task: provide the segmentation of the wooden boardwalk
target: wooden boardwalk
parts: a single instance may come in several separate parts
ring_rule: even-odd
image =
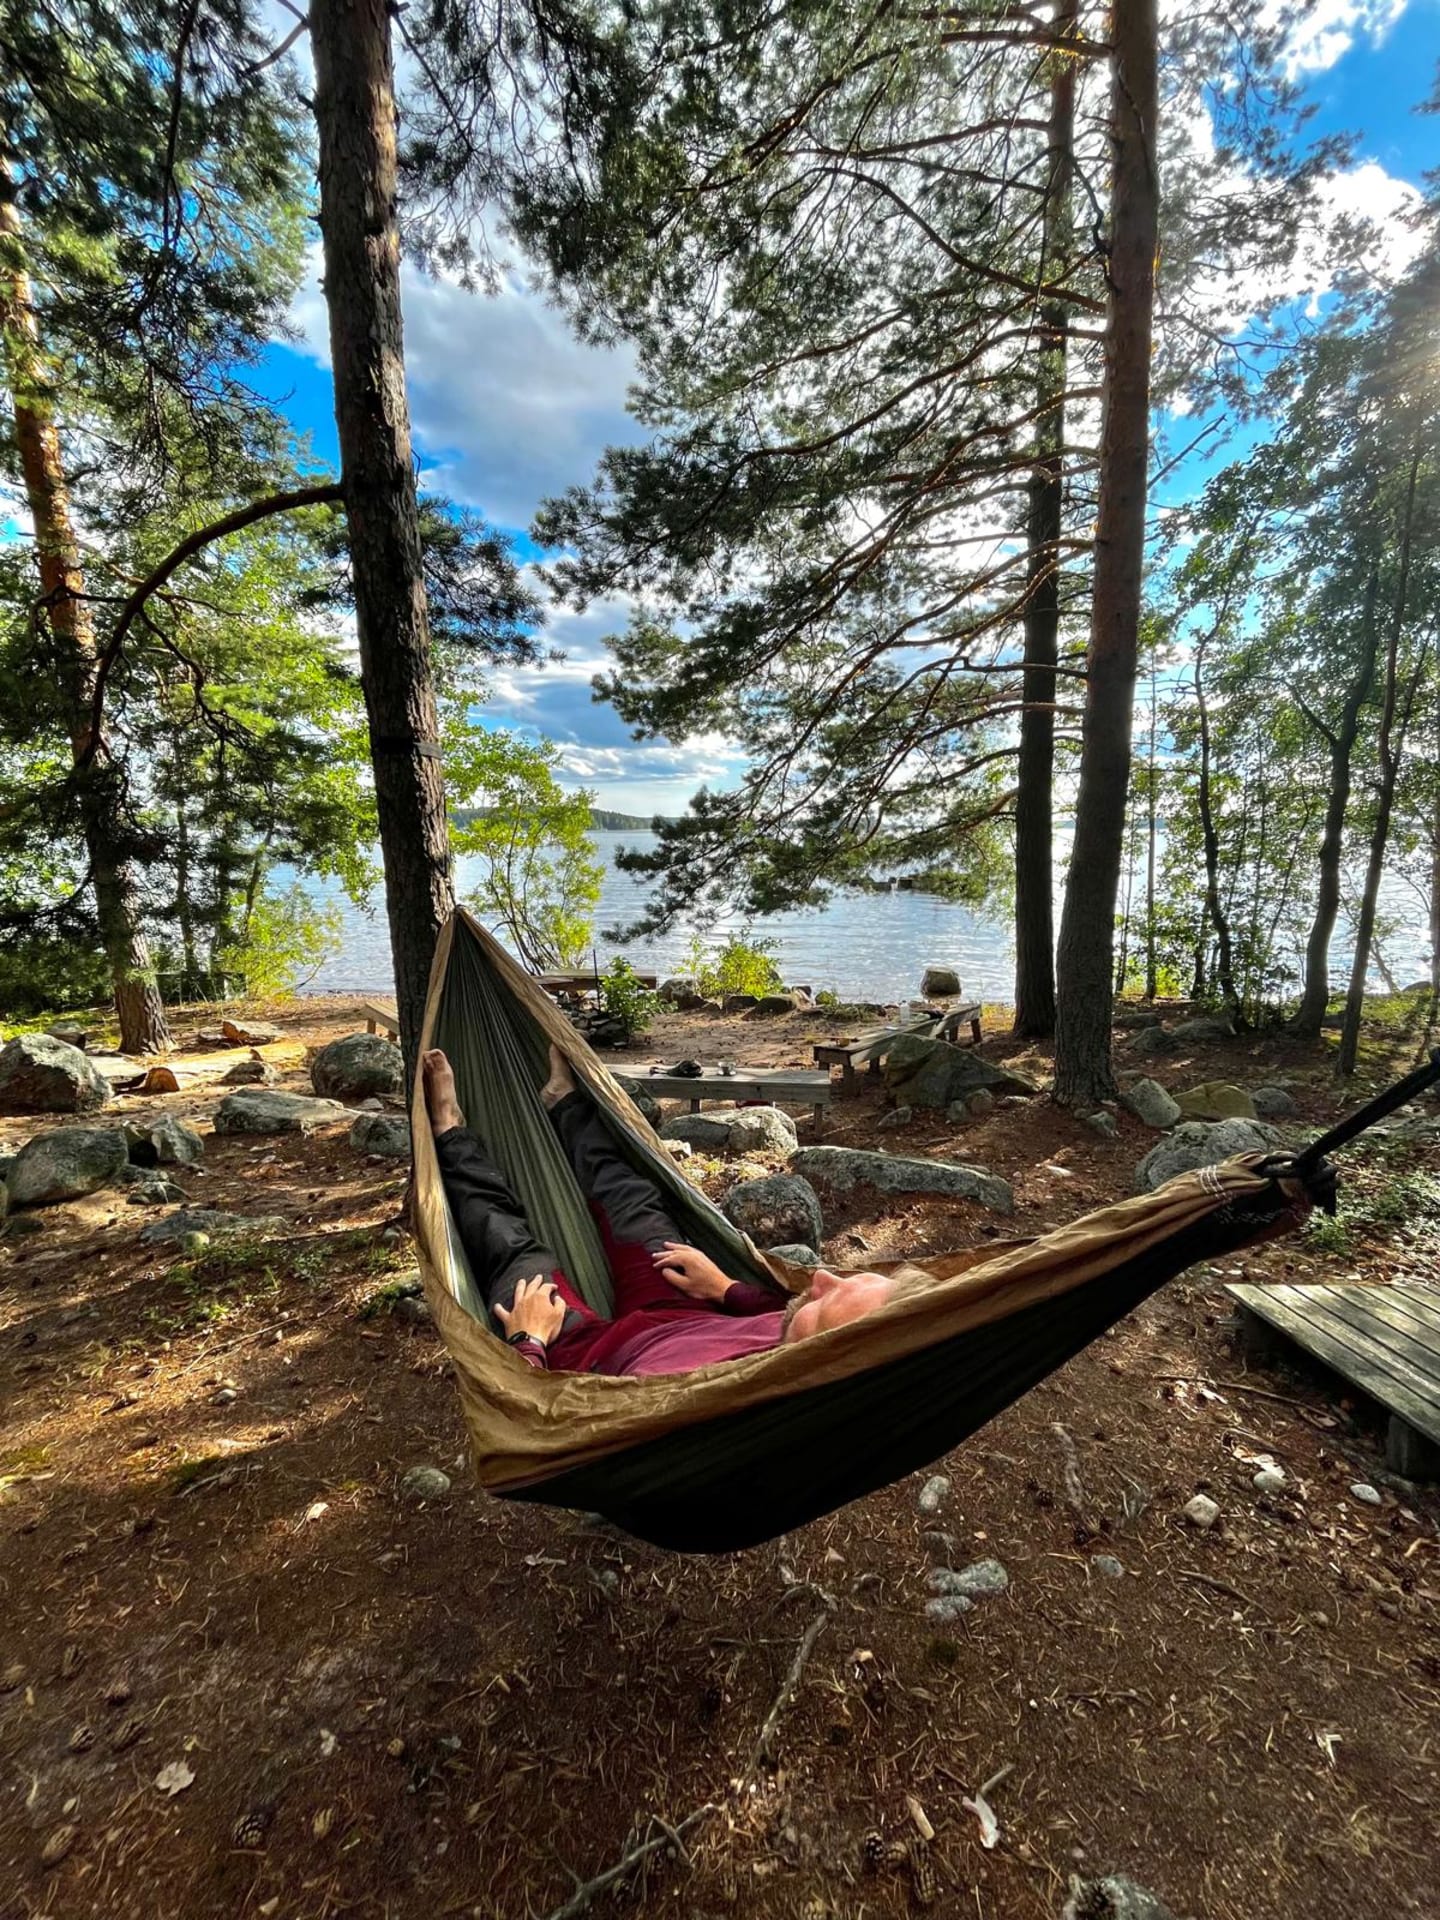
[[[1349,1382],[1388,1412],[1387,1465],[1410,1478],[1440,1479],[1440,1293],[1413,1284],[1268,1285],[1232,1284],[1226,1288],[1241,1310],[1241,1338],[1249,1356],[1261,1360],[1276,1355],[1290,1342]]]

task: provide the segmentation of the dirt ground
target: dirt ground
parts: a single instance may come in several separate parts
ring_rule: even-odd
[[[109,1113],[181,1111],[207,1131],[204,1167],[177,1172],[194,1203],[286,1217],[290,1236],[196,1259],[137,1243],[150,1213],[111,1191],[8,1224],[0,1252],[0,1918],[546,1916],[581,1912],[577,1891],[634,1847],[651,1851],[593,1904],[596,1914],[879,1920],[925,1908],[955,1920],[1056,1920],[1072,1874],[1130,1873],[1190,1920],[1376,1920],[1440,1914],[1440,1496],[1386,1478],[1374,1413],[1320,1377],[1249,1368],[1235,1349],[1226,1277],[1440,1278],[1434,1151],[1406,1168],[1403,1206],[1386,1163],[1361,1161],[1345,1221],[1181,1280],[936,1468],[951,1484],[934,1518],[916,1509],[923,1474],[772,1545],[726,1559],[671,1558],[574,1515],[494,1501],[472,1487],[449,1366],[431,1328],[393,1311],[414,1264],[399,1233],[404,1167],[365,1159],[338,1126],[306,1139],[208,1138],[219,1062],[177,1095],[117,1101]],[[826,1255],[840,1264],[1041,1230],[1131,1190],[1135,1164],[1156,1137],[1122,1112],[1113,1142],[1041,1101],[954,1127],[935,1116],[876,1136],[884,1094],[875,1081],[833,1107],[828,1140],[981,1162],[1016,1185],[1014,1221],[961,1202],[828,1204]],[[1287,1078],[1310,1125],[1341,1110],[1324,1055],[1269,1036],[1133,1064],[1170,1085]],[[667,1015],[643,1055],[805,1064],[826,1018],[715,1022]],[[1011,1585],[954,1624],[926,1617],[929,1568],[990,1556],[1005,1564]],[[354,1001],[331,998],[267,1010],[304,1046],[355,1029]],[[1418,1034],[1396,1026],[1369,1046],[1370,1077],[1411,1064]],[[418,1463],[453,1476],[448,1496],[416,1504],[398,1483]],[[696,1159],[689,1167],[714,1194],[763,1166]],[[1197,1534],[1179,1514],[1198,1490],[1220,1503],[1218,1527]],[[287,1088],[309,1090],[301,1044],[277,1049]],[[1287,1487],[1263,1497],[1250,1484],[1261,1457],[1284,1466]],[[971,1801],[983,1785],[1000,1833],[988,1848]],[[995,1036],[985,1052],[1043,1070],[1045,1060]],[[0,1152],[51,1122],[0,1121]],[[1378,1508],[1350,1496],[1359,1478],[1380,1488]]]

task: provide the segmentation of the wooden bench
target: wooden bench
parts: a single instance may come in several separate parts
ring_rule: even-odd
[[[375,1034],[382,1029],[390,1039],[397,1040],[399,1032],[398,1023],[398,1016],[394,1008],[375,1003],[362,1003],[358,1011],[366,1020],[366,1029],[368,1033]]]
[[[1440,1296],[1420,1286],[1402,1285],[1228,1285],[1227,1290],[1239,1306],[1241,1346],[1250,1358],[1263,1362],[1293,1344],[1351,1383],[1389,1414],[1386,1459],[1391,1470],[1413,1479],[1440,1479]]]
[[[775,1105],[810,1106],[817,1140],[823,1130],[823,1115],[833,1099],[830,1073],[797,1069],[739,1069],[728,1075],[709,1067],[701,1077],[632,1069],[614,1074],[629,1093],[643,1093],[657,1099],[688,1100],[691,1113],[699,1113],[703,1101],[758,1102]]]
[[[817,1067],[841,1066],[841,1090],[848,1093],[854,1090],[858,1067],[864,1065],[872,1076],[879,1075],[884,1058],[896,1040],[903,1035],[912,1034],[918,1037],[953,1040],[961,1025],[969,1025],[973,1044],[979,1044],[981,1037],[981,1003],[966,1003],[939,1017],[931,1017],[867,1031],[852,1041],[817,1043],[813,1048],[813,1058]]]
[[[569,993],[599,992],[600,983],[595,970],[583,970],[547,972],[537,976],[543,990],[553,996]],[[641,986],[654,990],[658,984],[658,973],[651,971],[633,970],[635,979]]]

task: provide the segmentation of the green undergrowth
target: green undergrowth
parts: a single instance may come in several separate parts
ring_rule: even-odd
[[[1352,1255],[1365,1239],[1378,1235],[1402,1245],[1418,1240],[1433,1243],[1440,1228],[1440,1155],[1435,1146],[1396,1135],[1377,1135],[1346,1149],[1342,1159],[1336,1215],[1314,1214],[1307,1229],[1307,1242],[1320,1253]]]
[[[294,1242],[243,1238],[227,1239],[200,1254],[177,1262],[165,1277],[170,1298],[165,1307],[152,1309],[148,1319],[164,1333],[199,1330],[251,1305],[272,1302],[285,1286],[315,1288],[328,1283],[373,1279],[412,1269],[413,1257],[403,1244],[387,1245],[369,1228],[311,1236]]]

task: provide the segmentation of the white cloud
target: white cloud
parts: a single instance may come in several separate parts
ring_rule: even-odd
[[[634,360],[629,350],[591,347],[577,338],[560,312],[541,295],[511,276],[494,295],[469,292],[453,280],[430,279],[407,267],[403,279],[406,369],[414,439],[427,464],[427,484],[477,508],[501,527],[524,529],[545,497],[590,477],[606,445],[636,438],[637,429],[624,410]],[[329,365],[329,340],[318,249],[290,317],[308,353],[322,365]]]
[[[1404,12],[1409,0],[1318,0],[1301,9],[1287,36],[1281,63],[1287,78],[1293,80],[1330,69],[1350,50],[1357,38],[1366,37],[1372,46],[1379,45]],[[1268,10],[1271,25],[1281,18],[1282,0],[1277,0]]]

